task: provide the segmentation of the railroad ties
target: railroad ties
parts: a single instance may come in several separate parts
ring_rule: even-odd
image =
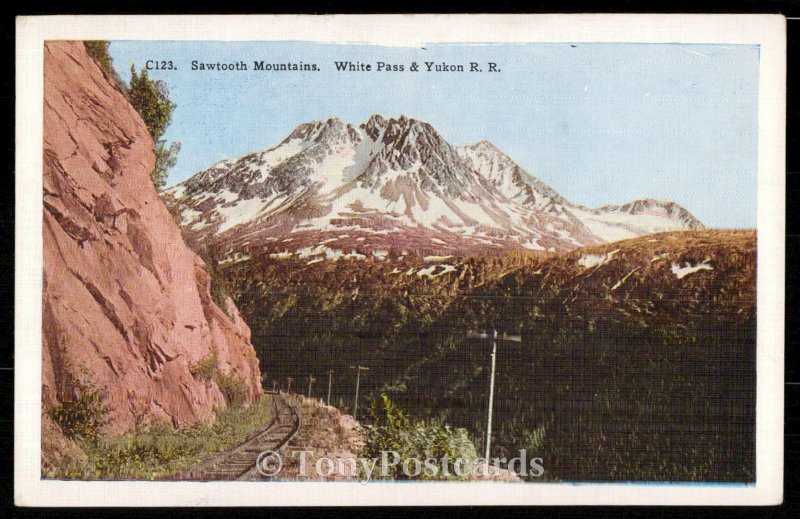
[[[278,393],[272,393],[273,405],[273,419],[265,429],[252,436],[236,447],[220,454],[196,468],[185,473],[182,479],[191,480],[235,480],[255,471],[255,466],[260,454],[265,451],[279,452],[283,450],[294,435],[299,431],[301,424],[300,414],[296,406],[287,403],[286,399],[292,399],[292,395],[285,395]]]

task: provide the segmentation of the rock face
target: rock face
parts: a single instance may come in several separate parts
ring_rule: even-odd
[[[50,406],[75,397],[83,387],[91,386],[101,391],[109,412],[108,433],[122,432],[156,419],[179,427],[214,418],[214,409],[226,406],[225,396],[215,380],[224,377],[244,389],[245,401],[254,401],[261,393],[259,364],[250,340],[250,331],[229,298],[224,311],[215,304],[210,292],[211,282],[204,263],[184,243],[179,230],[148,177],[154,165],[154,144],[140,116],[79,42],[49,42],[44,49],[44,212],[43,367],[42,390],[43,405]],[[218,377],[192,375],[194,365],[216,357]]]

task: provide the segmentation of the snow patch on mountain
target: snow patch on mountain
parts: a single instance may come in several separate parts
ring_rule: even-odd
[[[704,270],[713,270],[713,266],[707,260],[696,264],[691,264],[687,262],[682,266],[674,262],[671,265],[671,270],[677,279],[682,279],[691,274]]]
[[[388,119],[375,115],[356,127],[335,118],[298,125],[282,142],[270,149],[219,162],[165,192],[164,197],[178,215],[182,226],[198,241],[224,243],[228,248],[266,246],[279,237],[337,233],[354,234],[352,242],[369,243],[372,249],[388,250],[399,246],[418,252],[464,253],[497,248],[555,251],[619,240],[662,231],[703,227],[688,211],[674,203],[649,200],[592,209],[573,204],[525,170],[487,140],[461,147],[450,146],[431,125],[405,116]],[[337,243],[349,251],[351,244]]]
[[[604,254],[584,254],[577,262],[577,264],[585,268],[590,268],[600,266],[609,263],[620,250],[621,249],[617,249]]]

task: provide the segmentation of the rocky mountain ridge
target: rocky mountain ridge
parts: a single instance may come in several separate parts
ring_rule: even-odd
[[[593,210],[570,202],[542,181],[534,177],[488,141],[457,147],[450,144],[428,123],[407,117],[390,118],[374,115],[357,127],[335,118],[298,125],[277,147],[220,162],[167,190],[163,195],[192,240],[233,251],[294,250],[325,245],[331,250],[367,252],[378,250],[419,252],[421,248],[451,254],[466,255],[513,249],[556,252],[664,231],[703,228],[703,224],[676,203],[642,199],[622,206],[605,206]]]

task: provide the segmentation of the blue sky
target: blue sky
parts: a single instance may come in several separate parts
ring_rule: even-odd
[[[711,227],[756,227],[758,46],[734,45],[644,44],[503,44],[483,45],[439,44],[413,48],[297,42],[196,42],[114,41],[110,48],[116,69],[127,81],[131,63],[143,66],[148,59],[172,60],[177,71],[150,71],[151,76],[166,81],[177,107],[165,138],[182,142],[181,154],[167,181],[172,186],[219,160],[274,146],[300,123],[335,116],[357,125],[376,112],[389,117],[403,114],[429,122],[454,146],[488,139],[536,177],[542,179],[573,202],[594,206],[646,197],[677,201]],[[500,73],[448,73],[408,72],[409,64],[426,62],[497,62]],[[405,72],[337,72],[333,62],[342,60],[404,64]],[[253,61],[317,63],[320,72],[272,72],[251,70]],[[250,70],[233,72],[191,71],[191,60],[206,62],[246,61]]]

